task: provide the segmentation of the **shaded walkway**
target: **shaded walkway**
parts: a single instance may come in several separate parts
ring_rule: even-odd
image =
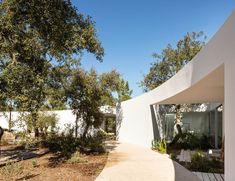
[[[153,181],[151,180],[158,181],[199,181],[196,175],[195,175],[180,165],[168,158],[168,155],[163,155],[153,151],[149,149],[134,145],[123,143],[117,143],[110,152],[107,163],[104,169],[101,173],[97,178],[96,181],[144,181],[142,180]]]

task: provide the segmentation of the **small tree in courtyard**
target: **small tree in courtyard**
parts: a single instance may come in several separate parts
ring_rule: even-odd
[[[86,138],[88,131],[91,126],[98,127],[102,123],[102,119],[103,117],[101,111],[100,113],[100,108],[102,105],[102,96],[103,94],[101,86],[99,81],[98,76],[95,70],[92,70],[88,72],[85,71],[80,69],[78,69],[73,72],[73,74],[71,78],[71,83],[67,90],[67,94],[68,102],[73,111],[76,116],[75,136],[77,137],[78,135],[78,122],[80,118],[82,119],[83,127],[84,128],[82,136]]]

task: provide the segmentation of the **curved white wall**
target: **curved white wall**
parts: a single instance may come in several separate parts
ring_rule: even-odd
[[[119,132],[119,141],[128,142],[144,146],[150,147],[153,139],[153,128],[150,107],[151,104],[166,104],[189,103],[218,102],[224,102],[225,112],[224,110],[225,130],[225,174],[226,180],[235,180],[235,173],[233,170],[235,167],[235,142],[232,141],[235,137],[235,120],[234,116],[235,92],[235,11],[232,14],[220,29],[201,51],[180,71],[173,77],[162,85],[155,89],[138,97],[132,99],[121,103],[121,111],[116,114],[121,114],[121,126]]]

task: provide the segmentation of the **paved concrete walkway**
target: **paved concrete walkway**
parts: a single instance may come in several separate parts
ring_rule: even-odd
[[[107,163],[104,169],[101,173],[97,178],[96,181],[199,181],[196,175],[195,175],[180,165],[168,158],[168,155],[163,155],[146,148],[141,147],[134,145],[121,143],[117,143],[115,146],[110,145],[111,150],[108,159]]]

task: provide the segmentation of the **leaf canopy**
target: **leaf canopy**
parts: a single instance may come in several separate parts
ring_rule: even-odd
[[[162,50],[161,54],[153,53],[153,57],[155,60],[151,65],[149,72],[144,76],[144,80],[140,83],[144,90],[146,92],[155,88],[163,83],[169,79],[173,76],[186,64],[193,59],[193,58],[201,49],[204,46],[206,37],[203,34],[203,32],[193,32],[191,33],[187,33],[182,39],[178,41],[175,48],[168,44],[166,48]]]

